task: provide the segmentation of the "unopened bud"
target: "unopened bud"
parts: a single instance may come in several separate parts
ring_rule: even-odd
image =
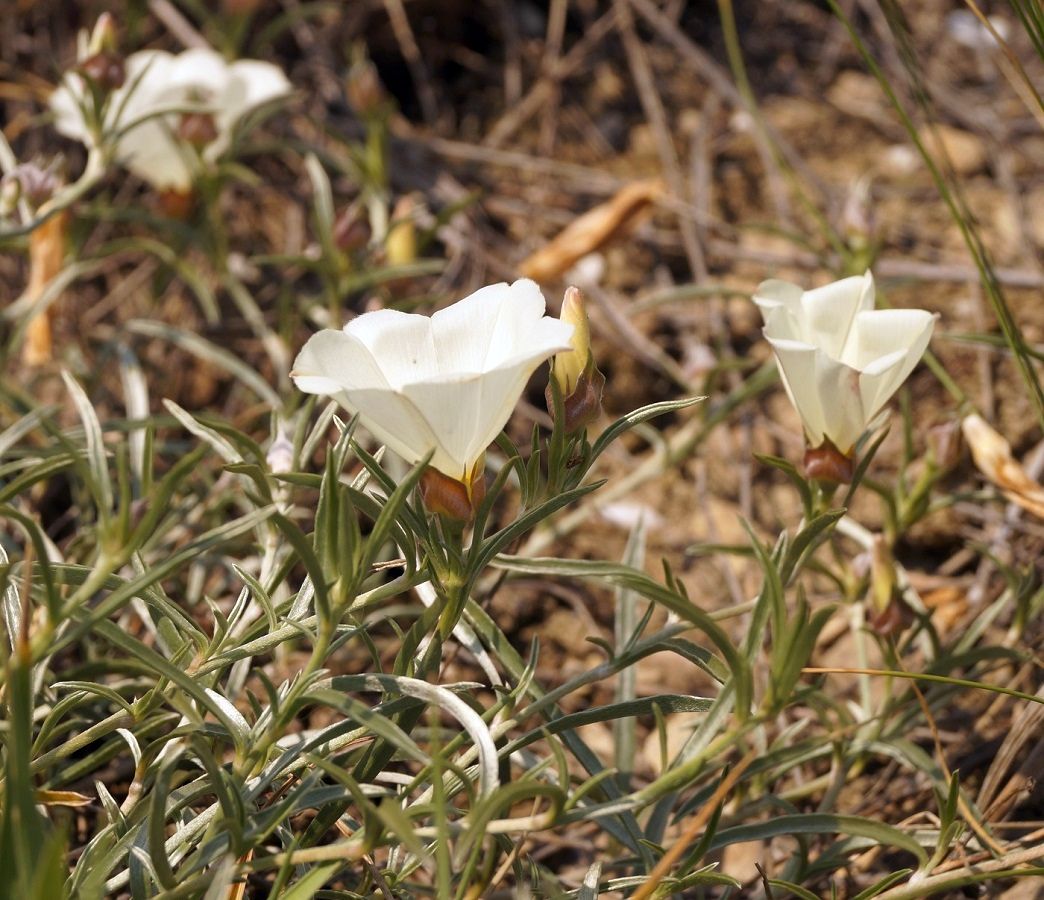
[[[558,354],[553,358],[551,376],[561,394],[564,411],[563,427],[567,434],[571,434],[590,424],[600,414],[605,378],[595,364],[590,345],[590,327],[583,293],[577,287],[568,287],[564,297],[560,317],[561,321],[574,325],[570,341],[571,349]],[[545,395],[550,414],[555,415],[554,397],[550,382]]]
[[[92,83],[105,92],[113,91],[123,86],[126,76],[125,66],[123,58],[119,53],[111,51],[102,51],[91,55],[80,64],[79,69]]]
[[[870,585],[872,605],[878,614],[883,613],[890,605],[894,596],[896,579],[894,562],[890,546],[883,535],[875,535],[871,546]]]
[[[578,288],[571,286],[565,291],[560,316],[560,321],[573,325],[573,332],[570,340],[571,350],[560,353],[554,357],[552,365],[552,374],[564,397],[568,397],[573,391],[590,358],[590,328],[584,295]]]
[[[213,115],[205,112],[190,112],[182,114],[180,118],[177,129],[177,136],[200,151],[218,137],[218,129]]]
[[[817,481],[846,484],[850,483],[854,475],[855,465],[852,457],[841,452],[829,440],[825,440],[819,447],[807,449],[803,460],[806,477]]]
[[[362,119],[375,115],[384,107],[385,93],[375,66],[368,58],[352,64],[348,72],[345,83],[346,98],[353,111]]]
[[[385,239],[385,248],[387,260],[390,265],[404,265],[415,261],[417,256],[416,229],[413,216],[415,203],[410,195],[404,195],[395,205],[392,215],[393,224]]]
[[[428,511],[461,522],[467,523],[473,520],[475,513],[485,496],[485,479],[483,462],[479,460],[474,467],[467,483],[453,478],[430,466],[426,468],[420,479],[421,500]]]
[[[90,56],[103,53],[118,54],[119,50],[119,40],[115,17],[110,12],[103,12],[98,18],[91,32],[87,51]]]
[[[364,211],[361,207],[351,206],[345,208],[337,215],[333,225],[333,240],[338,249],[344,253],[348,253],[366,246],[369,242],[372,233]]]

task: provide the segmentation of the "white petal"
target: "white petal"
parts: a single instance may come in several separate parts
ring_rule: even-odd
[[[226,108],[237,110],[237,118],[252,109],[291,92],[293,86],[280,68],[270,63],[254,60],[238,60],[229,67],[231,80],[225,101]]]
[[[804,292],[800,286],[777,279],[772,279],[761,282],[752,298],[762,314],[765,325],[764,331],[766,336],[774,339],[797,340],[804,340],[804,330],[801,324],[802,311],[800,302]]]
[[[89,137],[81,108],[84,98],[84,82],[78,75],[67,73],[63,78],[62,82],[52,93],[49,98],[49,106],[54,118],[54,127],[61,134],[69,138],[87,143]]]
[[[823,351],[810,345],[792,341],[772,341],[789,394],[805,425],[811,446],[818,446],[825,435],[841,451],[847,453],[866,429],[867,420],[864,414],[860,395],[859,372],[828,357]]]
[[[762,309],[775,307],[781,305],[791,309],[796,313],[800,312],[800,302],[805,290],[798,285],[779,279],[769,279],[762,282],[755,291],[753,297],[754,302]]]
[[[188,150],[172,133],[168,124],[161,116],[143,122],[126,133],[117,143],[117,158],[126,168],[159,190],[172,189],[182,191],[189,191],[195,179],[193,163]]]
[[[404,393],[427,420],[442,446],[453,460],[456,468],[445,473],[460,479],[504,428],[536,364],[526,363],[464,378],[449,378],[411,385],[404,388]]]
[[[804,340],[819,347],[835,360],[841,359],[843,349],[856,314],[867,307],[867,301],[873,305],[873,283],[868,274],[844,279],[804,293],[801,303],[803,314]]]
[[[881,356],[864,366],[860,382],[860,389],[866,415],[873,418],[908,377],[920,360],[929,342],[936,317],[924,310],[881,310],[859,314],[857,318],[855,343],[868,357],[898,343],[899,347],[891,353]]]
[[[431,318],[433,337],[439,349],[439,369],[445,374],[485,371],[516,355],[534,337],[533,330],[544,320],[545,300],[537,285],[528,279],[521,279],[512,284],[502,283],[482,288],[457,303],[435,313]]]
[[[430,464],[452,477],[459,477],[460,466],[458,460],[447,452],[428,420],[408,397],[389,389],[378,390],[356,389],[335,396],[352,413],[358,413],[361,422],[378,440],[411,464],[423,459],[431,450],[436,450]]]
[[[360,390],[389,390],[390,386],[384,374],[366,345],[355,336],[344,331],[326,329],[313,335],[306,343],[295,360],[291,374],[299,388],[309,393],[332,394],[339,391]]]
[[[875,360],[900,349],[915,354],[915,365],[926,347],[934,325],[934,315],[924,310],[910,309],[895,309],[891,310],[874,310],[857,313],[844,357],[846,362],[856,368],[864,369]]]
[[[822,443],[827,428],[816,380],[816,358],[819,353],[814,346],[791,340],[768,338],[776,354],[780,375],[789,398],[801,418],[811,446],[815,447]]]
[[[524,281],[485,288],[430,318],[387,309],[362,315],[350,322],[342,332],[324,331],[312,337],[300,353],[292,374],[301,390],[334,395],[350,410],[359,413],[362,421],[378,438],[413,463],[433,449],[432,465],[451,477],[462,479],[505,425],[533,369],[555,352],[568,349],[573,326],[544,316],[544,300],[535,284]]]
[[[399,390],[404,385],[428,379],[438,374],[438,358],[432,338],[430,319],[424,316],[392,310],[378,310],[358,316],[345,326],[344,332],[365,346],[389,386]]]
[[[361,422],[380,441],[411,463],[423,458],[429,450],[442,448],[439,441],[426,420],[408,399],[390,387],[384,374],[367,347],[354,334],[328,329],[312,336],[298,355],[291,376],[301,391],[333,396],[350,412],[359,414]]]
[[[166,77],[166,83],[169,89],[182,89],[186,94],[195,91],[199,91],[204,94],[203,102],[216,102],[224,95],[231,80],[230,66],[220,54],[210,48],[192,48],[179,54],[174,58]]]
[[[109,105],[106,124],[108,128],[124,127],[139,120],[161,108],[159,104],[161,98],[169,92],[169,75],[174,59],[173,55],[164,51],[144,50],[130,55],[125,62],[126,76],[124,85],[114,93]],[[165,105],[173,105],[170,100]]]

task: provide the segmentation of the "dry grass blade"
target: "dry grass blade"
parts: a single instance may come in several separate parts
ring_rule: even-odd
[[[543,247],[525,259],[518,267],[522,275],[538,281],[557,279],[582,257],[596,250],[613,238],[634,227],[640,215],[663,195],[665,186],[661,179],[655,178],[632,183],[619,190],[610,200],[593,208],[576,219]]]

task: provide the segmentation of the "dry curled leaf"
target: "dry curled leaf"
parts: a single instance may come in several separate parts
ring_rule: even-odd
[[[971,450],[975,464],[982,474],[1002,491],[1008,499],[1044,520],[1044,488],[1030,477],[1012,454],[1010,446],[1006,440],[976,413],[962,419],[962,430]]]
[[[83,794],[74,791],[38,789],[35,794],[37,803],[47,806],[83,807],[90,805],[94,802],[92,798]]]
[[[539,281],[554,279],[566,271],[584,256],[596,250],[622,231],[634,225],[637,216],[662,195],[666,186],[661,178],[653,178],[632,183],[622,188],[609,200],[589,210],[571,223],[543,247],[525,259],[519,266],[520,275]]]

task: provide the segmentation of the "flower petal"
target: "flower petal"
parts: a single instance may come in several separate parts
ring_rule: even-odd
[[[772,345],[775,351],[789,396],[802,418],[811,446],[815,447],[822,443],[824,437],[829,438],[841,452],[848,453],[866,428],[867,423],[860,395],[859,373],[831,358],[819,348],[798,342],[785,340],[772,340]]]
[[[190,190],[195,178],[194,163],[187,151],[171,132],[169,125],[162,116],[146,120],[132,129],[117,142],[117,158],[130,171],[159,190],[171,189],[186,192]]]
[[[804,293],[801,303],[803,315],[804,340],[819,347],[835,360],[840,360],[855,316],[862,310],[872,308],[874,287],[870,273],[864,275],[846,278]]]
[[[532,280],[522,279],[511,284],[501,283],[482,288],[457,303],[435,313],[431,318],[432,335],[439,352],[439,371],[445,374],[487,371],[517,357],[523,348],[547,345],[546,356],[565,347],[559,341],[564,333],[566,342],[573,331],[569,326],[544,316],[546,304],[539,287]]]
[[[860,379],[860,391],[864,408],[868,417],[872,417],[883,407],[920,361],[928,345],[934,327],[935,315],[923,310],[878,310],[858,313],[852,340],[852,353],[862,371]]]
[[[827,427],[816,383],[816,358],[821,352],[811,345],[788,339],[775,339],[766,335],[776,355],[781,379],[790,401],[800,416],[811,446],[817,446],[822,443]]]
[[[760,283],[753,296],[753,300],[761,311],[765,325],[766,336],[776,339],[804,340],[804,331],[800,324],[802,314],[801,301],[804,291],[800,286],[778,279],[770,279]]]
[[[369,312],[355,318],[344,327],[344,332],[364,345],[388,386],[400,390],[403,385],[425,380],[438,374],[438,358],[432,337],[430,320],[424,316],[388,309]]]
[[[308,393],[332,394],[338,391],[363,389],[390,390],[389,383],[367,346],[355,335],[332,329],[325,329],[310,337],[295,360],[291,376],[300,389]]]
[[[230,109],[236,111],[236,118],[240,117],[248,111],[277,98],[289,94],[292,90],[291,83],[279,67],[270,63],[254,60],[239,60],[232,63],[229,68],[231,79],[224,103]]]
[[[526,360],[520,364],[466,377],[451,377],[405,386],[403,392],[427,420],[440,445],[454,462],[454,471],[442,469],[447,475],[460,479],[469,474],[468,468],[486,449],[506,425],[533,370],[539,361]]]
[[[84,100],[85,88],[82,78],[76,74],[66,73],[61,83],[50,95],[48,105],[54,117],[53,123],[56,130],[64,136],[87,144],[90,137],[85,124],[81,106]]]
[[[409,399],[393,389],[368,348],[359,338],[346,332],[327,329],[312,336],[298,355],[291,375],[299,389],[305,392],[332,396],[353,414],[358,413],[362,424],[379,440],[410,463],[416,462],[434,448],[444,461],[449,458],[427,420]]]

